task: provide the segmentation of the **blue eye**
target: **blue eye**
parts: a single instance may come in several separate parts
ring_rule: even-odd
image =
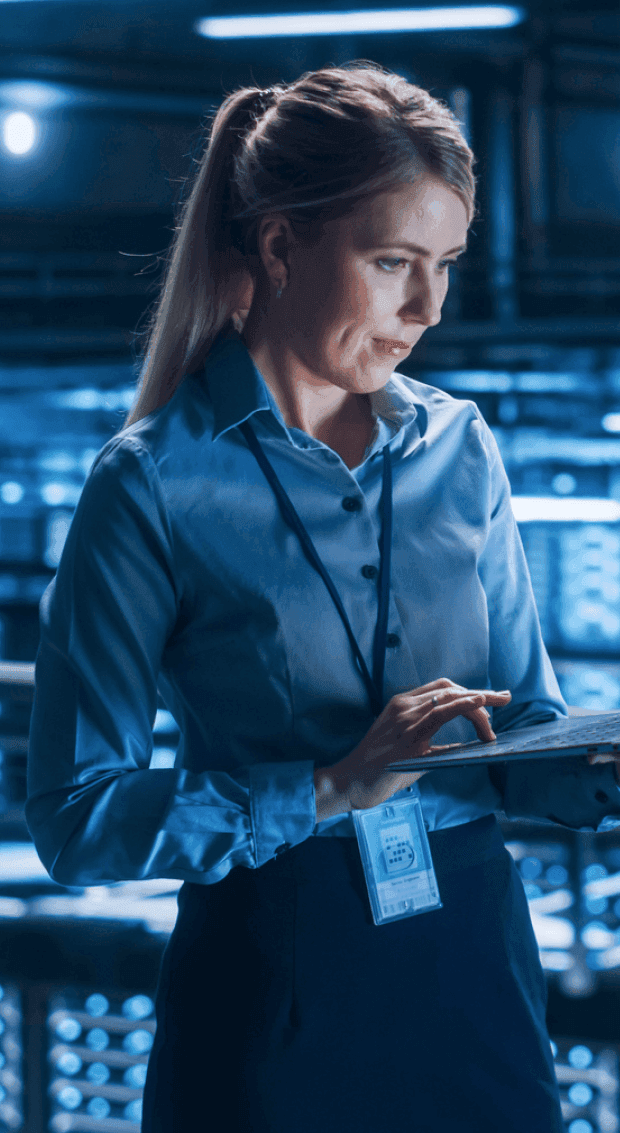
[[[383,258],[377,261],[379,265],[386,264],[401,264],[407,262],[402,258]],[[390,269],[382,269],[385,270],[390,271]]]

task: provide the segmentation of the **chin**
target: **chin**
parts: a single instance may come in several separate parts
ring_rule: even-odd
[[[392,373],[397,367],[401,359],[394,356],[379,357],[364,346],[356,359],[356,369],[359,376],[357,380],[364,384],[364,392],[370,392],[385,385]]]

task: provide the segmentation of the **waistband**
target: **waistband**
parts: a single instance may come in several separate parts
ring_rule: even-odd
[[[447,828],[429,832],[428,837],[435,870],[438,878],[480,864],[506,851],[500,827],[494,814],[489,814],[471,822]],[[316,872],[329,867],[329,863],[343,857],[348,860],[360,860],[356,837],[314,837],[304,841],[260,868],[299,880],[309,880]]]

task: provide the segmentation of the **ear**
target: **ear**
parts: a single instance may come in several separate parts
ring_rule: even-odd
[[[279,212],[262,216],[258,229],[257,238],[260,260],[265,271],[271,282],[276,285],[283,279],[287,279],[289,271],[288,248],[295,242],[289,219]]]

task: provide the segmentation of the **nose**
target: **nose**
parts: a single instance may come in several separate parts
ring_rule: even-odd
[[[412,283],[412,293],[408,299],[406,305],[411,320],[428,327],[436,325],[440,322],[442,305],[445,297],[446,289],[445,282],[442,278],[432,274],[431,270],[424,265],[420,265],[418,271],[414,275]]]

